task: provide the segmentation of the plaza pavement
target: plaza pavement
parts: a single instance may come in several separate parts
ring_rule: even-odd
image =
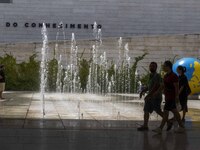
[[[121,94],[119,95],[108,95],[104,97],[100,96],[75,94],[76,95],[47,94],[45,98],[45,116],[43,116],[42,105],[39,94],[32,92],[7,92],[3,95],[7,98],[0,101],[0,150],[51,150],[72,150],[76,149],[85,150],[144,150],[199,150],[200,132],[200,100],[189,100],[189,106],[190,110],[186,118],[186,132],[182,134],[178,134],[174,133],[174,129],[168,132],[164,130],[161,135],[157,135],[151,131],[151,130],[159,125],[160,119],[155,113],[150,117],[150,131],[144,132],[138,132],[137,128],[142,122],[143,110],[142,112],[143,100],[139,100],[136,95]]]

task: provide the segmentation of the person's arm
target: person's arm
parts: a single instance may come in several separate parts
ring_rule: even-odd
[[[145,88],[141,90],[143,91],[140,92],[140,97],[141,99],[143,95],[148,91],[148,87],[143,87]]]
[[[147,100],[149,100],[153,97],[157,95],[159,93],[164,89],[164,86],[161,82],[160,84],[156,84],[148,94],[145,98],[145,102]]]
[[[177,103],[179,100],[179,83],[178,82],[174,82],[175,92],[175,99]]]
[[[151,96],[155,95],[155,94],[158,90],[160,87],[160,83],[156,83],[156,85],[155,83],[151,91],[150,90],[148,95]]]
[[[152,93],[151,91],[152,96],[156,95],[162,91],[163,91],[164,87],[164,85],[161,77],[159,75],[157,86],[153,88]]]
[[[152,96],[156,95],[160,92],[163,91],[164,87],[164,84],[162,83],[160,83],[160,85],[158,89],[154,92]]]
[[[185,86],[181,86],[179,90],[179,96],[182,91],[183,91],[184,87]]]
[[[182,78],[179,83],[179,88],[180,86],[179,92],[179,96],[180,94],[183,90],[183,89],[187,87],[188,81],[186,77],[184,78]]]

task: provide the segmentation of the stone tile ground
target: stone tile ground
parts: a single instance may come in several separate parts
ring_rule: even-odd
[[[200,130],[199,109],[200,102],[196,100],[189,101],[190,112],[187,116],[185,125],[186,127],[186,132],[182,134],[178,134],[174,133],[174,129],[168,132],[164,130],[161,135],[154,134],[151,130],[147,132],[137,132],[137,126],[142,123],[142,113],[143,100],[138,100],[136,95],[128,95],[108,96],[103,98],[103,102],[101,102],[102,98],[101,96],[76,95],[76,100],[74,95],[64,95],[65,99],[61,96],[53,94],[46,95],[46,115],[43,119],[41,108],[41,102],[37,93],[23,92],[11,92],[5,94],[6,99],[0,102],[0,149],[5,150],[72,150],[76,149],[85,150],[135,150],[133,149],[142,150],[197,150],[199,145],[200,135]],[[156,128],[161,120],[153,113],[150,123],[150,129]],[[77,102],[81,109],[77,112]]]

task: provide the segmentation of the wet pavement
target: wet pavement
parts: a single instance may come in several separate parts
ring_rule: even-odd
[[[144,100],[142,99],[140,100],[136,94],[127,94],[109,95],[103,96],[91,94],[69,94],[53,93],[45,94],[45,99],[44,103],[41,101],[39,93],[31,92],[26,92],[7,92],[4,94],[5,100],[0,100],[0,118],[12,118],[28,120],[41,119],[47,119],[61,120],[73,119],[84,120],[82,119],[91,120],[143,120],[143,110]],[[198,114],[200,114],[200,100],[190,100],[188,103],[190,111],[189,112],[186,119],[194,121],[200,121],[200,118]],[[151,116],[150,120],[155,121],[161,120],[154,112]],[[45,115],[43,115],[43,110],[45,110]]]
[[[5,100],[0,101],[0,118],[8,122],[15,118],[21,126],[29,128],[34,127],[40,128],[49,126],[48,123],[53,121],[55,128],[66,128],[66,124],[69,126],[74,126],[74,124],[85,124],[81,120],[87,120],[87,124],[92,121],[91,127],[95,124],[102,124],[110,126],[105,120],[109,120],[111,123],[117,121],[122,121],[126,120],[128,123],[132,120],[140,120],[143,116],[143,100],[139,100],[135,95],[111,95],[103,96],[91,94],[69,94],[53,93],[45,94],[45,101],[43,102],[41,101],[39,93],[29,92],[8,92],[4,94]],[[151,118],[151,120],[159,120],[160,118],[154,114]],[[65,122],[69,122],[65,120],[71,120],[72,124],[70,125]],[[45,114],[46,115],[42,114],[44,109]],[[46,120],[42,122],[40,120]]]
[[[156,134],[151,131],[141,132],[137,131],[136,128],[129,129],[123,128],[125,129],[103,130],[60,130],[52,129],[54,130],[46,129],[14,129],[12,128],[0,129],[0,149],[5,150],[136,150],[194,150],[198,150],[200,138],[200,130],[199,125],[193,126],[187,126],[186,129],[187,129],[185,133],[179,134],[174,133],[173,130],[168,132],[164,131],[161,135]]]
[[[200,100],[193,100],[189,101],[189,112],[186,118],[186,132],[182,134],[176,134],[173,129],[168,132],[164,130],[161,135],[157,135],[151,131],[159,125],[160,119],[156,114],[152,114],[150,119],[150,131],[144,132],[138,132],[137,128],[142,122],[143,110],[142,112],[143,100],[138,100],[137,95],[128,95],[108,96],[104,97],[92,95],[61,95],[49,94],[46,96],[45,107],[45,116],[43,116],[42,109],[42,103],[39,98],[39,94],[28,92],[10,92],[5,94],[6,99],[0,101],[0,150],[61,150],[73,150],[77,149],[84,150],[135,150],[133,149],[141,150],[197,150],[199,146],[200,136]]]
[[[122,128],[130,128],[135,127],[135,122],[132,120],[142,120],[143,114],[143,100],[138,100],[137,96],[133,95],[122,95],[124,94],[102,96],[90,94],[63,94],[53,93],[45,94],[45,99],[44,103],[41,101],[39,93],[29,92],[7,92],[3,94],[6,99],[0,101],[0,127],[30,128],[53,129],[91,129]],[[150,120],[158,120],[160,119],[157,115],[153,114]],[[45,116],[43,113],[43,108],[45,111]]]

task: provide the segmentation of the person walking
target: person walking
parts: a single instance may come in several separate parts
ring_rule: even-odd
[[[4,65],[0,65],[0,99],[4,99],[6,98],[2,98],[4,97],[2,96],[5,89],[5,76],[4,69]]]
[[[175,130],[175,132],[184,132],[184,126],[181,120],[180,114],[179,113],[176,107],[176,103],[180,102],[179,101],[179,82],[178,77],[172,70],[172,68],[173,64],[169,61],[165,61],[163,67],[163,69],[166,73],[165,77],[164,75],[163,84],[164,82],[163,86],[160,87],[163,89],[164,89],[165,100],[164,111],[163,118],[159,127],[153,130],[154,132],[158,133],[162,133],[162,130],[168,120],[169,112],[170,111],[172,112],[179,125],[178,129]]]
[[[183,111],[182,119],[181,119],[184,124],[185,121],[185,117],[187,111],[188,113],[188,108],[187,104],[188,96],[191,92],[191,90],[189,86],[187,77],[185,76],[186,68],[182,66],[178,66],[177,68],[177,72],[179,76],[179,95],[180,107],[181,105],[180,111]],[[173,126],[173,124],[176,120],[175,121],[174,117],[171,119],[169,119],[169,121]],[[168,130],[172,129],[170,128],[166,129]]]
[[[188,111],[187,100],[188,100],[188,96],[191,92],[191,90],[188,83],[188,80],[185,74],[186,70],[186,68],[182,66],[178,66],[177,68],[177,72],[179,75],[179,98],[181,107],[181,111],[183,111],[182,120],[182,122],[185,122],[185,116]]]
[[[148,84],[148,86],[141,91],[140,94],[140,99],[144,93],[148,91],[148,93],[146,97],[143,99],[145,100],[144,107],[144,124],[136,130],[141,131],[146,131],[148,130],[148,126],[149,118],[150,114],[154,111],[156,111],[156,113],[162,117],[163,117],[163,113],[161,109],[162,96],[162,92],[160,91],[155,94],[155,93],[160,87],[162,80],[160,74],[157,73],[157,63],[155,62],[151,62],[149,66],[150,74]]]

